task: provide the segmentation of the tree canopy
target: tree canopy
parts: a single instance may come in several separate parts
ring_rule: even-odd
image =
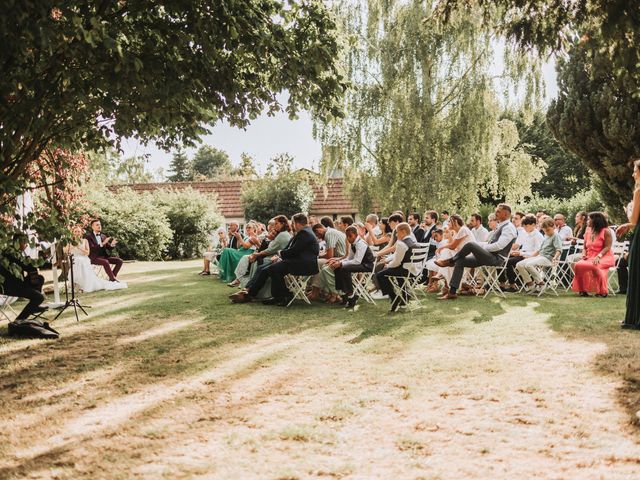
[[[192,168],[195,176],[199,176],[204,179],[212,179],[223,174],[229,174],[232,169],[232,165],[228,155],[225,151],[216,148],[208,145],[203,145],[198,149],[193,158],[192,163]]]
[[[321,125],[319,132],[326,154],[322,164],[326,171],[343,170],[354,198],[358,199],[360,210],[369,210],[374,203],[381,207],[409,209],[426,207],[472,209],[478,205],[480,195],[490,195],[517,201],[530,193],[530,184],[542,175],[544,166],[536,161],[519,146],[517,129],[510,120],[499,121],[501,110],[495,85],[493,68],[495,43],[490,25],[485,25],[479,9],[456,13],[447,25],[437,22],[432,2],[415,2],[371,0],[365,2],[339,2],[338,7],[342,37],[345,44],[343,63],[353,86],[345,97],[345,119],[334,123]],[[541,89],[536,60],[513,50],[505,48],[505,77],[526,81],[525,100],[534,105]]]

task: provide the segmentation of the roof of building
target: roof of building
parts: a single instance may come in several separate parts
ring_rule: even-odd
[[[190,187],[205,194],[215,194],[222,214],[228,218],[243,218],[244,212],[241,197],[242,185],[248,180],[236,179],[227,179],[218,181],[182,182],[152,183],[145,183],[110,186],[112,190],[127,187],[137,192],[152,191],[160,189],[182,190]],[[325,185],[312,183],[315,195],[309,214],[313,215],[335,213],[354,213],[358,210],[347,197],[344,187],[344,182],[342,178],[329,178]]]

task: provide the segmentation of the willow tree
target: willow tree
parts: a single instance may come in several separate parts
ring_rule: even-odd
[[[494,66],[496,47],[500,45],[478,13],[472,10],[451,14],[446,25],[440,24],[430,1],[370,0],[366,2],[343,2],[337,7],[345,45],[343,62],[352,87],[344,99],[345,118],[336,123],[320,125],[318,132],[324,147],[323,165],[327,171],[342,169],[353,197],[364,211],[376,204],[380,209],[442,207],[467,211],[478,206],[480,195],[516,201],[529,194],[531,183],[539,179],[544,168],[519,147],[517,127],[509,120],[500,121],[501,106],[496,91],[496,76],[523,79],[526,90],[521,97],[532,103],[538,98],[541,87],[538,64],[513,53],[509,45],[505,46],[504,71],[498,72]]]

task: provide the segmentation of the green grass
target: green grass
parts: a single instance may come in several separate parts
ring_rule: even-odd
[[[197,277],[197,264],[193,262],[160,263],[152,272],[131,275],[128,289],[109,293],[101,292],[80,296],[84,304],[93,306],[88,317],[81,317],[79,327],[68,310],[57,323],[61,336],[60,340],[25,343],[6,337],[6,323],[0,324],[0,389],[6,402],[13,403],[26,410],[46,406],[47,400],[22,400],[33,392],[48,391],[83,374],[106,368],[122,368],[125,374],[117,376],[111,385],[116,393],[124,394],[163,379],[179,380],[206,370],[223,361],[229,346],[248,344],[273,335],[323,331],[329,326],[332,334],[344,335],[352,344],[370,340],[366,348],[373,350],[398,349],[416,337],[436,333],[455,336],[465,328],[465,322],[488,323],[510,306],[521,306],[532,301],[539,303],[538,311],[550,315],[549,326],[559,334],[571,339],[605,343],[607,348],[593,366],[597,372],[623,381],[618,400],[628,413],[629,423],[640,428],[635,412],[640,410],[640,337],[637,331],[620,331],[618,324],[624,313],[624,296],[602,299],[577,297],[571,294],[539,299],[518,295],[503,300],[462,297],[456,302],[441,302],[430,296],[422,300],[419,307],[404,313],[388,314],[388,301],[378,301],[377,305],[362,304],[356,312],[346,312],[341,308],[316,304],[312,306],[297,302],[290,308],[264,306],[260,303],[232,305],[227,297],[233,290],[212,277]],[[169,322],[191,320],[195,321],[188,326],[132,343],[122,343],[121,339],[142,334]],[[349,406],[337,405],[328,409],[322,421],[339,422],[351,415]],[[278,352],[265,355],[237,375],[244,376],[279,357]],[[279,433],[296,441],[304,441],[312,432],[293,428]],[[20,470],[11,470],[11,474],[24,474],[57,458],[45,456]],[[74,408],[79,410],[92,408],[102,399],[78,397]],[[421,447],[409,438],[404,447],[420,454]],[[527,324],[524,318],[520,327],[526,334]],[[411,391],[406,388],[403,395],[410,399]]]

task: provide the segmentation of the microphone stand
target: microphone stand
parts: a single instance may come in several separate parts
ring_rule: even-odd
[[[70,276],[71,290],[71,297],[69,296],[68,279],[67,281],[68,276],[65,276],[65,294],[66,300],[60,311],[54,319],[54,321],[69,307],[73,306],[76,319],[79,323],[78,308],[86,315],[88,316],[88,314],[83,307],[92,308],[89,306],[85,306],[81,305],[80,301],[76,298],[75,293],[74,270],[73,271],[74,258],[74,254],[68,254],[67,260],[62,261],[68,264],[68,268]]]

